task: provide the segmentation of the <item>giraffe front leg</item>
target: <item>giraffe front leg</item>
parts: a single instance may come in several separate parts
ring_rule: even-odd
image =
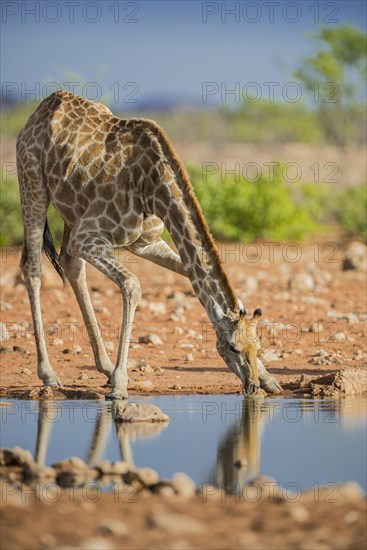
[[[87,261],[112,280],[121,290],[123,302],[123,311],[122,324],[118,351],[116,365],[111,375],[112,392],[105,396],[110,399],[126,399],[128,382],[127,367],[128,352],[132,331],[136,307],[141,297],[140,285],[138,279],[123,266],[116,259],[113,255],[113,250],[110,242],[105,238],[94,231],[88,232],[82,232],[79,227],[79,233],[77,229],[71,232],[68,250],[77,256]]]
[[[163,239],[158,239],[158,240],[149,244],[139,245],[139,240],[127,249],[136,255],[151,261],[156,264],[186,277],[187,274],[180,258]]]
[[[115,369],[111,377],[112,388],[112,392],[105,396],[109,399],[125,399],[128,397],[127,388],[128,383],[127,366],[128,353],[131,337],[135,312],[136,308],[141,297],[141,293],[139,281],[131,274],[125,269],[125,278],[121,287],[123,302],[123,316],[120,339],[116,365]],[[130,276],[126,276],[127,272]]]

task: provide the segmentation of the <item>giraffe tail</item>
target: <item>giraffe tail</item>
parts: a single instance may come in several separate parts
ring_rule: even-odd
[[[50,261],[61,278],[64,284],[66,283],[66,279],[64,271],[61,265],[59,260],[59,256],[54,246],[53,239],[49,228],[47,219],[46,218],[43,236],[43,249],[47,257]]]

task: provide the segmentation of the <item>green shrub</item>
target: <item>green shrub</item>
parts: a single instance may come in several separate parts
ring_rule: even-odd
[[[335,202],[334,214],[337,221],[345,232],[347,236],[353,236],[361,238],[367,242],[367,195],[366,186],[359,187],[347,188],[338,195]]]
[[[12,177],[8,177],[6,182],[1,182],[0,193],[0,246],[4,246],[5,244],[18,245],[23,242],[23,225],[20,204],[19,192],[17,179]],[[52,235],[56,244],[61,244],[63,229],[63,221],[52,205],[50,205],[47,216]]]
[[[199,169],[189,169],[192,183],[209,225],[215,237],[219,239],[229,239],[243,241],[252,241],[257,239],[300,240],[320,229],[320,201],[316,200],[317,191],[313,191],[314,196],[311,195],[310,185],[301,185],[293,189],[282,180],[280,168],[276,173],[273,182],[261,177],[255,182],[250,182],[232,175],[225,177],[225,181],[221,182],[219,176],[208,176],[205,182]]]

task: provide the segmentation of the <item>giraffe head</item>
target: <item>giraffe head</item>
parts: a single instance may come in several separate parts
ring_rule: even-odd
[[[254,311],[252,318],[246,318],[246,310],[242,307],[234,313],[230,312],[225,313],[212,297],[212,315],[217,336],[217,340],[216,344],[218,352],[232,371],[239,376],[243,384],[244,394],[249,395],[256,393],[260,386],[257,364],[257,352],[260,348],[260,341],[257,335],[257,326],[263,311],[259,308]]]

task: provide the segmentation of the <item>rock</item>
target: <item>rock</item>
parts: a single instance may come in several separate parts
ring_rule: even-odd
[[[169,422],[169,417],[165,414],[156,406],[146,403],[141,404],[120,402],[116,404],[115,415],[115,420],[121,422]]]
[[[23,449],[19,447],[15,447],[11,449],[0,449],[0,466],[19,466],[30,465],[32,466],[36,464],[30,451]]]
[[[186,361],[191,362],[195,361],[194,360],[194,358],[193,354],[189,353],[185,356]]]
[[[302,505],[296,504],[291,504],[289,508],[289,512],[292,517],[295,521],[299,523],[303,523],[307,521],[310,517],[310,514],[306,507]]]
[[[361,242],[357,241],[352,241],[347,248],[344,253],[342,260],[342,271],[350,270],[367,271],[367,249],[366,245]]]
[[[178,291],[176,291],[172,293],[167,295],[168,299],[172,300],[179,303],[184,302],[186,302],[187,298],[187,297],[184,292]]]
[[[149,523],[154,527],[156,527],[168,534],[176,535],[185,534],[200,534],[207,531],[208,527],[204,522],[192,517],[186,515],[170,512],[165,512],[153,512],[148,518]]]
[[[324,331],[324,327],[321,322],[316,322],[312,324],[309,329],[309,332],[318,334],[319,333]]]
[[[5,302],[1,300],[0,301],[0,311],[7,311],[12,309],[12,305]]]
[[[149,365],[145,364],[139,367],[139,371],[149,373],[153,372],[153,368]]]
[[[7,328],[5,324],[6,323],[0,322],[0,341],[4,341],[9,339],[10,338],[10,334],[8,333]]]
[[[148,487],[155,485],[159,482],[159,478],[158,474],[155,470],[145,467],[147,468],[137,468],[128,471],[124,477],[124,481],[129,484],[136,480],[140,482],[143,486]]]
[[[129,530],[126,524],[118,520],[110,518],[105,518],[99,523],[98,527],[98,531],[103,535],[113,535],[118,537],[121,536],[125,536],[129,534]]]
[[[365,501],[365,496],[363,490],[358,483],[354,481],[350,481],[338,487],[338,491],[336,494],[336,499],[340,502],[348,502]],[[330,495],[330,490],[329,493]]]
[[[173,497],[176,494],[172,486],[170,485],[164,484],[160,486],[156,492],[161,496],[169,498]]]
[[[318,350],[315,354],[315,356],[320,357],[329,357],[330,355],[326,350],[322,349]]]
[[[341,341],[346,340],[346,335],[342,332],[337,332],[331,336],[330,339],[330,340],[337,341]]]
[[[162,345],[163,343],[161,339],[158,335],[154,334],[147,334],[149,335],[140,336],[138,340],[139,343],[146,344],[158,345]]]
[[[357,324],[359,323],[359,319],[357,315],[351,312],[346,314],[345,315],[346,319],[349,324]]]
[[[196,348],[195,347],[194,344],[188,343],[181,343],[183,344],[179,344],[177,347],[184,349],[188,349],[192,350]]]
[[[362,395],[367,394],[367,371],[364,369],[345,369],[334,373],[326,375],[313,380],[310,384],[311,393],[313,396],[324,397],[336,397],[350,395]]]
[[[59,338],[56,338],[52,340],[51,345],[54,346],[60,346],[64,344],[64,341],[63,340]]]
[[[21,374],[30,375],[32,375],[32,371],[29,369],[25,367],[22,369],[21,370]]]
[[[312,269],[312,276],[314,280],[315,283],[319,285],[327,284],[331,282],[333,278],[333,275],[329,272],[325,270],[316,269]]]
[[[81,373],[78,378],[78,379],[83,380],[87,380],[89,378],[87,374],[85,373]]]
[[[43,387],[39,387],[35,388],[29,392],[29,399],[34,400],[39,400],[41,399],[50,400],[54,399],[54,393],[53,389],[49,386],[41,386]]]
[[[167,309],[165,304],[163,303],[158,303],[150,302],[148,306],[148,308],[153,314],[158,315],[164,315],[167,313]]]
[[[348,512],[347,513],[344,518],[343,521],[349,525],[350,525],[358,521],[359,517],[359,513],[357,511],[353,510],[352,510]]]
[[[79,354],[82,352],[82,347],[79,345],[74,345],[73,348],[74,353]]]
[[[57,470],[62,471],[81,473],[85,473],[85,472],[89,471],[89,467],[83,460],[78,457],[70,457],[72,458],[62,460],[58,462],[53,464],[52,467]]]
[[[33,481],[38,481],[43,483],[48,482],[52,480],[55,480],[56,474],[55,470],[51,467],[41,466],[35,463],[30,465],[25,466],[23,471],[24,477],[32,480]],[[51,497],[51,494],[46,496]]]
[[[263,360],[269,362],[276,361],[280,360],[280,359],[277,353],[271,350],[268,350],[263,353]]]
[[[312,291],[315,285],[314,280],[311,274],[304,272],[299,272],[290,279],[288,283],[289,288],[293,290],[304,291]]]
[[[139,481],[140,481],[145,485],[149,487],[150,486],[157,484],[159,480],[159,476],[157,472],[153,469],[146,467],[144,468],[139,468],[137,471],[139,477]]]
[[[128,361],[127,368],[132,370],[132,369],[136,370],[140,369],[140,367],[148,365],[143,360],[129,359]]]
[[[108,475],[111,474],[112,466],[111,468],[111,463],[109,460],[103,459],[98,461],[94,464],[94,468],[104,475]]]
[[[187,332],[187,337],[199,340],[202,340],[202,334],[201,334],[194,330],[190,329],[188,329]]]
[[[195,496],[196,492],[196,485],[192,479],[184,473],[176,473],[172,479],[172,485],[178,495],[184,498],[191,498]]]

